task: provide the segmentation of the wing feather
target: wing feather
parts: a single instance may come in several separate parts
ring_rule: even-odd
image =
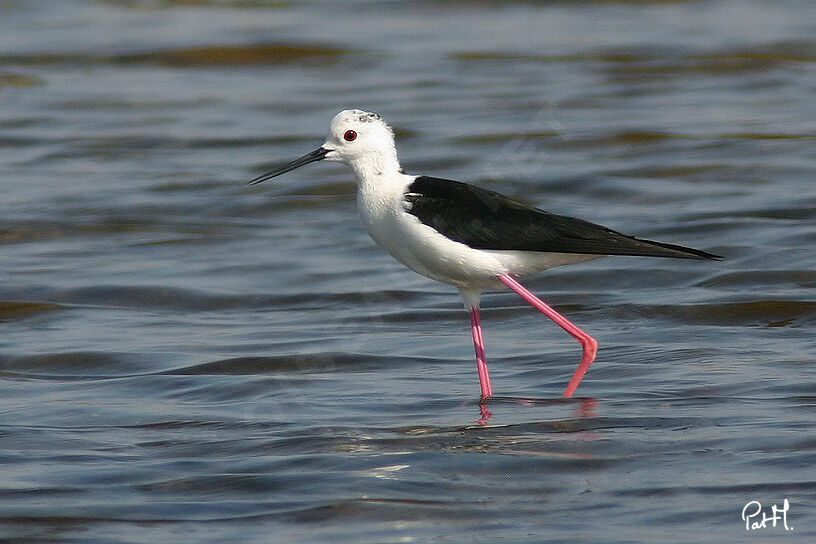
[[[611,229],[580,219],[548,213],[496,192],[456,181],[419,175],[408,187],[405,194],[406,211],[445,236],[478,249],[495,250],[513,250],[583,254],[648,256],[699,259],[722,259],[716,255],[688,247],[641,239],[625,235]]]

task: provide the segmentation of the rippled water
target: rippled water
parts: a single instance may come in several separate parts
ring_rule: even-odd
[[[816,14],[810,1],[484,2],[67,1],[0,2],[0,252],[0,540],[7,542],[653,542],[810,542],[816,534],[816,372],[814,365],[816,202]],[[340,165],[316,164],[254,189],[244,183],[269,167],[316,148],[333,113],[350,106],[378,111],[395,126],[406,170],[475,182],[551,210],[592,220],[627,232],[725,254],[720,263],[613,257],[555,270],[525,283],[599,340],[599,356],[573,401],[559,397],[581,354],[575,342],[508,291],[483,297],[485,334],[497,398],[481,413],[467,317],[454,290],[409,272],[373,245],[358,222],[352,174]],[[747,532],[740,513],[754,499],[768,512],[788,498],[787,524]]]

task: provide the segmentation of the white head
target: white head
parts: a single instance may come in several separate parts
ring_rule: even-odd
[[[320,148],[251,181],[250,184],[257,184],[309,163],[321,160],[336,161],[352,167],[359,179],[400,172],[392,129],[375,113],[353,109],[341,111],[332,119],[326,141]]]

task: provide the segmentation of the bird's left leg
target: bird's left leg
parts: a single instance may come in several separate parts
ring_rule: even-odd
[[[481,389],[482,400],[492,397],[492,389],[487,365],[479,311],[478,304],[470,308],[471,323],[477,366]]]
[[[510,275],[502,275],[497,278],[519,295],[527,302],[552,320],[580,342],[583,348],[583,356],[576,371],[570,381],[563,395],[566,399],[572,396],[595,358],[598,345],[596,340],[557,312],[551,307],[545,303],[528,290]]]

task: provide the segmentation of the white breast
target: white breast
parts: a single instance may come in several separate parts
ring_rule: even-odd
[[[366,190],[362,185],[358,192],[358,208],[364,225],[375,242],[398,260],[413,270],[432,279],[461,287],[478,287],[483,288],[500,286],[496,276],[510,272],[498,256],[485,251],[473,249],[466,245],[449,239],[432,228],[420,222],[418,218],[408,213],[405,208],[404,189],[414,180],[413,176],[404,176],[404,183],[387,191],[381,186],[375,191]]]

